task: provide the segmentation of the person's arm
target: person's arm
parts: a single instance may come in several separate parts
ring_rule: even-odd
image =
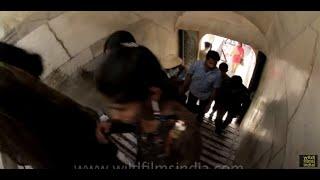
[[[191,82],[191,74],[186,74],[185,80],[183,86],[182,87],[181,94],[185,94],[188,90],[190,86]]]
[[[174,160],[181,165],[191,165],[200,160],[201,148],[201,137],[199,128],[196,123],[197,122],[189,122],[191,121],[187,122],[186,130],[182,132],[178,138],[176,139],[172,138],[172,141],[173,140],[170,150],[170,154],[169,154],[172,158]],[[170,131],[171,138],[172,137],[173,137],[174,132]]]
[[[196,63],[195,63],[191,65],[189,70],[186,74],[184,83],[180,92],[182,94],[183,94],[188,91],[192,80],[192,75],[194,74],[195,70]]]
[[[133,124],[130,124],[121,122],[121,120],[116,120],[112,119],[108,121],[105,121],[97,122],[96,132],[96,136],[99,142],[105,144],[109,143],[108,136],[114,133],[128,133],[135,132],[137,128],[137,126]]]
[[[236,47],[234,48],[233,49],[231,53],[231,56],[234,56],[238,54]]]
[[[209,109],[213,101],[216,97],[219,89],[221,86],[222,81],[222,77],[220,75],[218,76],[217,77],[212,86],[213,88],[211,95],[209,98],[209,102],[206,108],[205,107],[205,111],[206,113]]]
[[[212,102],[215,98],[216,98],[217,94],[219,88],[214,88],[211,95],[209,101],[210,99],[211,104]]]
[[[212,91],[211,96],[209,98],[209,102],[206,107],[205,110],[205,112],[208,112],[211,106],[211,105],[217,94],[217,92],[219,88],[214,88]]]
[[[176,139],[174,135],[174,130],[170,130],[168,138],[169,142],[168,143],[169,147],[167,148],[167,152],[169,152],[170,157],[177,162],[182,165],[189,165],[193,164],[198,161],[200,157],[201,148],[201,141],[199,127],[197,126],[196,115],[197,114],[194,114],[189,111],[185,107],[178,103],[173,103],[172,108],[174,111],[178,119],[184,122],[186,126],[186,130],[182,132],[178,138]]]
[[[111,123],[109,122],[97,122],[96,131],[96,137],[99,143],[103,144],[107,144],[109,143],[109,139],[104,135],[109,132],[111,125]]]

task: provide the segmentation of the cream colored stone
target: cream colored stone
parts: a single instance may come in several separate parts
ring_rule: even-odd
[[[0,40],[2,38],[13,29],[21,23],[34,12],[30,11],[1,11],[0,14],[0,26],[3,32],[3,34],[4,35],[0,36]]]
[[[283,149],[277,154],[276,155],[276,156],[272,158],[272,159],[268,165],[267,168],[270,169],[282,169],[283,167],[283,162],[285,153],[285,149]]]
[[[281,96],[281,99],[277,101],[275,101],[274,105],[273,112],[275,116],[275,126],[273,132],[273,139],[272,156],[273,156],[286,144],[287,136],[288,116],[288,110],[286,98],[285,94],[284,93],[282,98]]]
[[[258,161],[265,152],[271,150],[272,139],[272,135],[274,127],[274,117],[271,111],[270,104],[261,100],[260,99],[260,103],[252,104],[250,110],[249,109],[250,114],[248,113],[245,120],[242,125],[240,135],[241,138],[240,141],[241,142],[238,150],[236,154],[236,162],[245,166],[246,167],[252,167],[256,161]]]
[[[93,56],[90,49],[88,48],[79,54],[75,57],[71,59],[66,63],[60,67],[61,72],[63,72],[65,74],[70,75],[77,71],[80,68],[86,64],[93,59]]]
[[[320,137],[319,129],[320,127],[320,122],[317,117],[320,117],[320,108],[317,103],[320,102],[319,90],[320,90],[319,84],[320,76],[320,60],[319,47],[318,45],[317,55],[315,61],[314,67],[310,79],[309,84],[304,97],[294,118],[290,123],[287,138],[287,142],[286,155],[285,168],[297,168],[298,166],[297,161],[298,155],[309,154],[316,154],[320,151],[320,147],[318,141]]]
[[[31,32],[40,26],[48,22],[46,21],[48,20],[44,19],[42,20],[37,20],[26,22],[24,22],[16,28],[16,30],[18,34],[19,39],[21,39],[29,33]]]
[[[184,12],[183,15],[178,18],[176,26],[178,28],[203,32],[209,33],[229,38],[240,41],[255,47],[258,49],[265,49],[265,41],[264,37],[259,29],[253,24],[244,17],[236,13],[227,11],[223,12],[208,12],[202,11],[204,12]]]
[[[286,150],[285,160],[284,164],[284,168],[297,168],[299,165],[299,155],[301,154],[305,154],[303,146],[304,146],[304,135],[305,131],[304,124],[304,119],[296,118],[294,118],[290,123],[288,127],[287,139]]]
[[[275,122],[274,117],[271,106],[272,105],[268,104],[268,108],[266,112],[264,112],[263,120],[259,126],[255,129],[254,134],[253,134],[258,141],[258,144],[252,146],[252,147],[250,150],[248,149],[249,152],[256,152],[251,154],[251,161],[254,162],[258,161],[262,154],[266,152],[266,151],[270,151],[272,143],[273,138],[273,134],[274,126]]]
[[[63,11],[49,11],[48,14],[47,18],[49,19],[47,20],[50,20],[54,18],[55,18],[65,12]]]
[[[279,50],[281,45],[282,41],[280,41],[280,34],[282,29],[281,28],[280,22],[278,17],[279,16],[275,15],[273,17],[272,25],[271,23],[269,30],[266,33],[266,38],[268,42],[268,51],[272,52],[275,51]]]
[[[158,26],[157,24],[150,20],[142,20],[138,22],[133,24],[132,24],[125,29],[130,32],[134,35],[134,36],[138,44],[139,44],[143,45],[147,47],[158,57],[160,61],[168,55],[171,54],[178,54],[178,39],[177,32],[171,32],[165,29]]]
[[[274,17],[274,12],[268,11],[237,11],[235,12],[247,18],[252,23],[257,26],[262,33],[265,34],[267,33],[269,29],[271,24],[273,23]]]
[[[282,37],[282,41],[286,43],[294,38],[300,33],[304,31],[308,25],[312,23],[316,18],[320,16],[320,12],[314,11],[280,11],[276,13],[278,13],[279,19],[283,29],[283,33],[280,36]]]
[[[104,43],[105,45],[106,38],[104,38],[98,41],[92,45],[91,44],[90,48],[94,57],[96,57],[103,53]]]
[[[312,84],[320,80],[312,78],[320,76],[315,74],[316,65],[308,86],[307,83],[312,67],[314,60],[314,52],[320,51],[314,49],[315,42],[317,35],[312,29],[308,28],[304,29],[293,38],[294,34],[286,34],[286,30],[277,15],[267,34],[267,38],[269,45],[269,49],[267,62],[262,80],[260,84],[258,96],[261,97],[254,100],[252,105],[256,108],[250,108],[242,126],[242,133],[246,130],[252,131],[254,129],[256,130],[246,134],[242,139],[240,151],[245,152],[245,146],[250,146],[246,150],[253,155],[242,157],[240,152],[236,158],[238,162],[243,158],[252,162],[267,147],[264,141],[251,141],[257,139],[259,134],[263,133],[263,127],[268,130],[273,129],[271,136],[273,144],[271,153],[273,158],[270,162],[268,168],[274,168],[281,167],[284,161],[284,168],[298,168],[298,154],[313,153],[319,152],[319,147],[317,141],[319,137],[318,129],[320,125],[315,117],[319,117],[316,102],[320,101],[318,94],[319,90],[314,88]],[[264,97],[271,110],[265,111],[260,111],[262,115],[258,116],[254,109],[259,109],[260,105],[254,102]],[[275,119],[274,128],[267,127],[266,125],[270,124],[270,118],[265,118],[267,114],[274,114]],[[297,107],[299,101],[304,96],[295,115],[287,128],[287,120],[293,113]],[[318,22],[314,21],[313,27],[319,29]],[[264,167],[264,162],[260,163],[256,167]],[[261,123],[257,128],[254,128],[257,121]],[[284,16],[280,15],[282,21],[285,21]],[[300,24],[294,30],[298,32]],[[289,26],[295,26],[292,21]],[[285,48],[279,50],[280,45]],[[279,152],[282,147],[286,148]],[[251,146],[250,143],[256,144]],[[278,152],[277,156],[273,156]],[[305,17],[298,17],[303,19]]]
[[[48,18],[48,16],[49,12],[47,11],[37,11],[33,13],[24,20],[24,22],[29,22],[43,20],[47,20]]]
[[[269,161],[270,163],[271,154],[271,150],[269,150],[266,152],[260,157],[258,161],[257,161],[253,164],[252,168],[260,169],[264,169],[267,168]]]
[[[298,37],[283,49],[280,54],[280,58],[284,60],[288,61],[288,65],[285,70],[286,70],[286,83],[288,99],[289,114],[289,118],[291,117],[295,110],[303,94],[306,87],[307,80],[310,74],[311,68],[311,64],[313,60],[313,56],[316,36],[316,33],[309,28],[305,32],[301,33]]]
[[[18,46],[39,54],[42,56],[43,60],[44,69],[44,73],[42,74],[42,78],[44,78],[54,70],[66,62],[69,58],[65,51],[61,45],[56,39],[52,32],[51,32],[46,24],[44,24],[17,42],[17,46]]]
[[[142,18],[143,19],[147,19],[151,20],[156,23],[156,24],[162,28],[164,28],[169,31],[174,32],[175,30],[174,28],[178,15],[182,13],[183,12],[172,11],[168,11],[164,12],[160,11],[140,11],[136,12],[133,12]]]
[[[97,70],[101,65],[103,63],[105,59],[105,55],[104,54],[100,54],[100,55],[94,58],[93,59],[93,60],[84,65],[84,67],[83,68],[88,71],[92,71],[92,72]]]
[[[16,28],[17,32],[18,32],[19,38],[22,38],[29,33],[34,30],[41,25],[47,23],[51,14],[57,15],[58,14],[54,12],[44,11],[38,11],[33,13],[22,21]],[[59,12],[58,13],[59,15]]]
[[[113,12],[68,12],[53,19],[49,23],[50,25],[57,35],[62,41],[72,56],[74,56],[95,42],[105,37],[110,34],[114,31],[123,29],[128,25],[133,23],[139,20],[137,16],[132,13]]]
[[[320,16],[310,25],[319,32],[320,30]]]

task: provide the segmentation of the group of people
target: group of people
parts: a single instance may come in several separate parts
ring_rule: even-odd
[[[172,55],[167,58],[178,63],[171,67],[165,69],[160,63],[158,59],[148,48],[138,44],[130,33],[126,31],[116,31],[108,37],[104,47],[104,61],[93,75],[98,91],[107,98],[104,114],[100,115],[89,108],[82,106],[60,93],[45,85],[40,79],[43,69],[41,56],[30,53],[24,50],[5,43],[0,43],[0,94],[1,98],[0,107],[0,120],[1,128],[7,129],[0,132],[0,150],[6,153],[17,163],[31,165],[36,168],[72,168],[77,163],[98,163],[121,164],[115,156],[119,150],[110,137],[111,133],[134,133],[137,140],[138,152],[135,162],[152,162],[156,164],[180,164],[190,165],[200,159],[201,141],[198,124],[202,121],[204,113],[210,108],[211,102],[215,99],[214,109],[219,112],[216,120],[217,128],[223,128],[221,116],[227,111],[230,117],[234,117],[247,101],[246,92],[240,77],[236,76],[229,78],[225,73],[228,69],[226,64],[220,64],[220,71],[216,66],[220,58],[218,53],[214,51],[208,51],[205,60],[200,60],[195,63],[187,70],[183,65],[181,59]],[[199,107],[196,106],[197,100],[201,101]],[[223,126],[230,122],[228,117]],[[187,98],[186,91],[190,91]]]
[[[62,94],[44,84],[40,79],[43,69],[41,56],[33,54],[12,45],[0,42],[0,71],[1,75],[0,82],[0,122],[1,126],[0,137],[0,151],[9,155],[11,159],[19,164],[26,164],[36,168],[72,168],[76,165],[87,165],[122,164],[117,157],[119,148],[110,137],[112,133],[134,133],[137,140],[138,152],[135,162],[152,162],[156,164],[191,165],[200,159],[200,135],[192,114],[180,103],[179,94],[160,64],[157,58],[148,48],[138,44],[130,33],[126,31],[117,31],[109,36],[104,46],[104,61],[94,74],[97,90],[105,96],[108,100],[103,108],[105,114],[101,116],[90,108],[84,107]]]
[[[179,88],[179,95],[184,101],[189,111],[197,114],[197,120],[201,123],[204,118],[204,116],[210,109],[212,103],[216,102],[209,117],[210,121],[214,113],[218,112],[215,121],[216,127],[215,132],[220,135],[224,129],[231,123],[233,118],[238,117],[237,124],[241,122],[243,116],[247,109],[250,102],[250,97],[248,89],[242,84],[242,77],[235,75],[230,78],[227,74],[228,70],[228,65],[225,63],[220,63],[219,68],[217,66],[218,61],[220,60],[220,56],[218,52],[211,50],[211,44],[205,41],[205,49],[200,54],[200,59],[193,63],[187,71],[181,64],[177,67],[181,70],[176,73],[185,74],[184,78],[180,78]],[[237,49],[240,53],[234,52],[233,60],[234,64],[240,63],[240,59],[243,58],[243,48],[241,51],[242,43],[238,43]],[[228,111],[228,114],[225,121],[222,120],[224,116]],[[233,65],[232,71],[236,69],[236,65]],[[186,92],[188,92],[188,97],[186,98]],[[172,68],[166,71],[169,71],[176,68]]]
[[[234,74],[235,74],[237,69],[241,63],[243,66],[244,56],[244,50],[243,45],[240,41],[232,50],[230,54],[231,56],[231,73]],[[210,42],[206,42],[204,43],[205,47],[204,49],[200,51],[199,55],[199,59],[201,60],[204,60],[206,57],[206,53],[207,55],[208,51],[212,50],[212,45]],[[218,49],[220,57],[221,55],[222,52],[223,54],[223,50],[222,48],[224,42],[225,42],[224,40]],[[224,61],[228,61],[226,58]]]

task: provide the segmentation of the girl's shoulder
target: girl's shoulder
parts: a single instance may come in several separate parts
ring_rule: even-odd
[[[172,145],[172,154],[180,164],[191,164],[199,160],[200,154],[201,141],[199,128],[197,124],[196,117],[196,115],[188,111],[184,106],[177,102],[172,102],[171,106],[174,108],[175,114],[179,120],[184,122],[186,129],[182,131],[180,135],[175,139],[173,144]],[[174,129],[173,128],[172,133],[174,133]]]

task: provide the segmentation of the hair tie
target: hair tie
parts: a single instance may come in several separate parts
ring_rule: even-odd
[[[122,43],[120,44],[126,47],[138,47],[140,46],[136,43],[134,42],[131,42],[127,43]]]

